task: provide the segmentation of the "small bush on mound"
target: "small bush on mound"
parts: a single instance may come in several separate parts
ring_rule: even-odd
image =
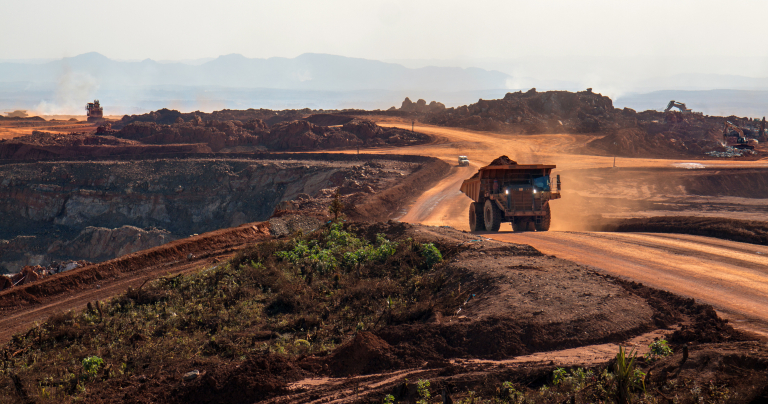
[[[660,358],[669,356],[673,354],[673,350],[668,346],[668,342],[664,339],[662,339],[649,344],[650,351],[645,355],[645,359],[652,362]]]
[[[150,374],[191,361],[241,361],[253,354],[274,353],[293,355],[322,354],[338,346],[360,330],[375,330],[386,325],[422,318],[433,310],[448,311],[459,305],[460,296],[436,298],[447,281],[433,271],[442,259],[441,251],[433,244],[423,245],[409,238],[390,240],[382,233],[369,240],[353,228],[335,223],[322,230],[289,240],[260,243],[240,252],[229,261],[192,274],[163,277],[107,302],[90,304],[88,309],[53,316],[47,322],[25,334],[17,335],[0,355],[3,359],[0,368],[17,375],[28,383],[61,373],[63,368],[81,375],[71,377],[79,388],[70,388],[66,377],[56,378],[46,388],[45,395],[59,401],[96,394],[100,386],[106,391],[109,381]],[[12,385],[0,385],[0,396],[15,394]],[[179,369],[182,375],[190,369]]]

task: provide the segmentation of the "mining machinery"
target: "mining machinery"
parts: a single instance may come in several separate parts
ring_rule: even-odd
[[[98,122],[103,120],[103,109],[100,105],[99,100],[94,100],[94,102],[86,104],[87,118],[87,122]]]

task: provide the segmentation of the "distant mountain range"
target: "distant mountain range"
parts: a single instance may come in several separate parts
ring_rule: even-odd
[[[322,54],[304,54],[294,58],[251,59],[237,54],[227,55],[202,63],[180,63],[158,62],[149,59],[139,62],[114,61],[98,53],[88,53],[79,56],[41,63],[0,63],[0,110],[27,109],[51,113],[81,113],[86,101],[99,98],[107,114],[142,112],[160,107],[203,109],[218,108],[343,108],[348,107],[371,108],[386,108],[397,105],[407,96],[415,98],[436,97],[457,92],[460,103],[475,102],[477,95],[486,95],[490,89],[492,95],[503,96],[510,76],[504,73],[476,68],[438,67],[408,68],[392,63]]]
[[[439,101],[449,106],[466,105],[482,99],[502,98],[506,92],[536,87],[540,90],[584,90],[577,84],[565,81],[541,80],[528,77],[515,77],[499,71],[476,68],[428,67],[409,68],[395,63],[323,54],[304,54],[294,58],[249,58],[236,54],[184,62],[158,61],[116,61],[94,52],[50,61],[0,61],[0,113],[22,108],[41,114],[84,114],[85,103],[99,98],[108,115],[140,113],[165,107],[189,111],[197,110],[263,108],[280,109],[293,108],[336,109],[348,108],[383,109],[399,105],[405,97]],[[692,74],[656,78],[611,86],[624,92],[613,101],[618,108],[625,106],[639,110],[664,108],[670,99],[687,103],[689,107],[707,114],[763,116],[768,110],[768,79],[720,75]]]
[[[304,54],[292,59],[286,58],[250,59],[238,54],[225,55],[201,64],[157,62],[149,59],[139,62],[125,62],[112,60],[98,53],[89,53],[40,64],[20,63],[0,63],[0,82],[57,83],[69,74],[87,75],[101,86],[109,87],[135,85],[146,86],[215,86],[239,88],[261,88],[324,91],[392,90],[427,90],[456,91],[504,88],[510,76],[504,73],[476,68],[430,67],[411,69],[392,63],[323,54]]]

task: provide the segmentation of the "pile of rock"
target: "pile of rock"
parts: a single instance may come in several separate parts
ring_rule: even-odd
[[[428,105],[424,99],[420,99],[414,104],[407,96],[402,103],[400,110],[405,112],[426,113],[439,113],[445,111],[446,108],[444,104],[436,101],[431,101]]]
[[[539,93],[535,88],[525,92],[507,93],[503,99],[491,100],[480,100],[476,103],[455,108],[449,108],[437,113],[430,113],[426,119],[428,123],[445,126],[462,127],[477,130],[488,130],[512,133],[589,133],[606,131],[633,124],[631,115],[625,118],[622,110],[615,109],[610,98],[594,93],[589,89],[583,92],[551,91]]]

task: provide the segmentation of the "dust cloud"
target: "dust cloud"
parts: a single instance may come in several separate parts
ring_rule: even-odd
[[[35,114],[40,115],[85,115],[84,108],[86,103],[96,98],[96,95],[99,88],[99,83],[96,78],[87,73],[78,71],[72,71],[69,67],[65,67],[56,84],[56,88],[54,99],[50,101],[46,100],[41,101],[37,106],[33,108]]]
[[[668,172],[657,172],[646,170],[624,170],[620,168],[598,168],[600,169],[578,170],[560,172],[562,184],[561,199],[551,202],[552,218],[551,230],[560,231],[603,231],[612,228],[617,220],[629,218],[637,218],[669,214],[674,212],[681,213],[680,209],[691,209],[683,178]]]

